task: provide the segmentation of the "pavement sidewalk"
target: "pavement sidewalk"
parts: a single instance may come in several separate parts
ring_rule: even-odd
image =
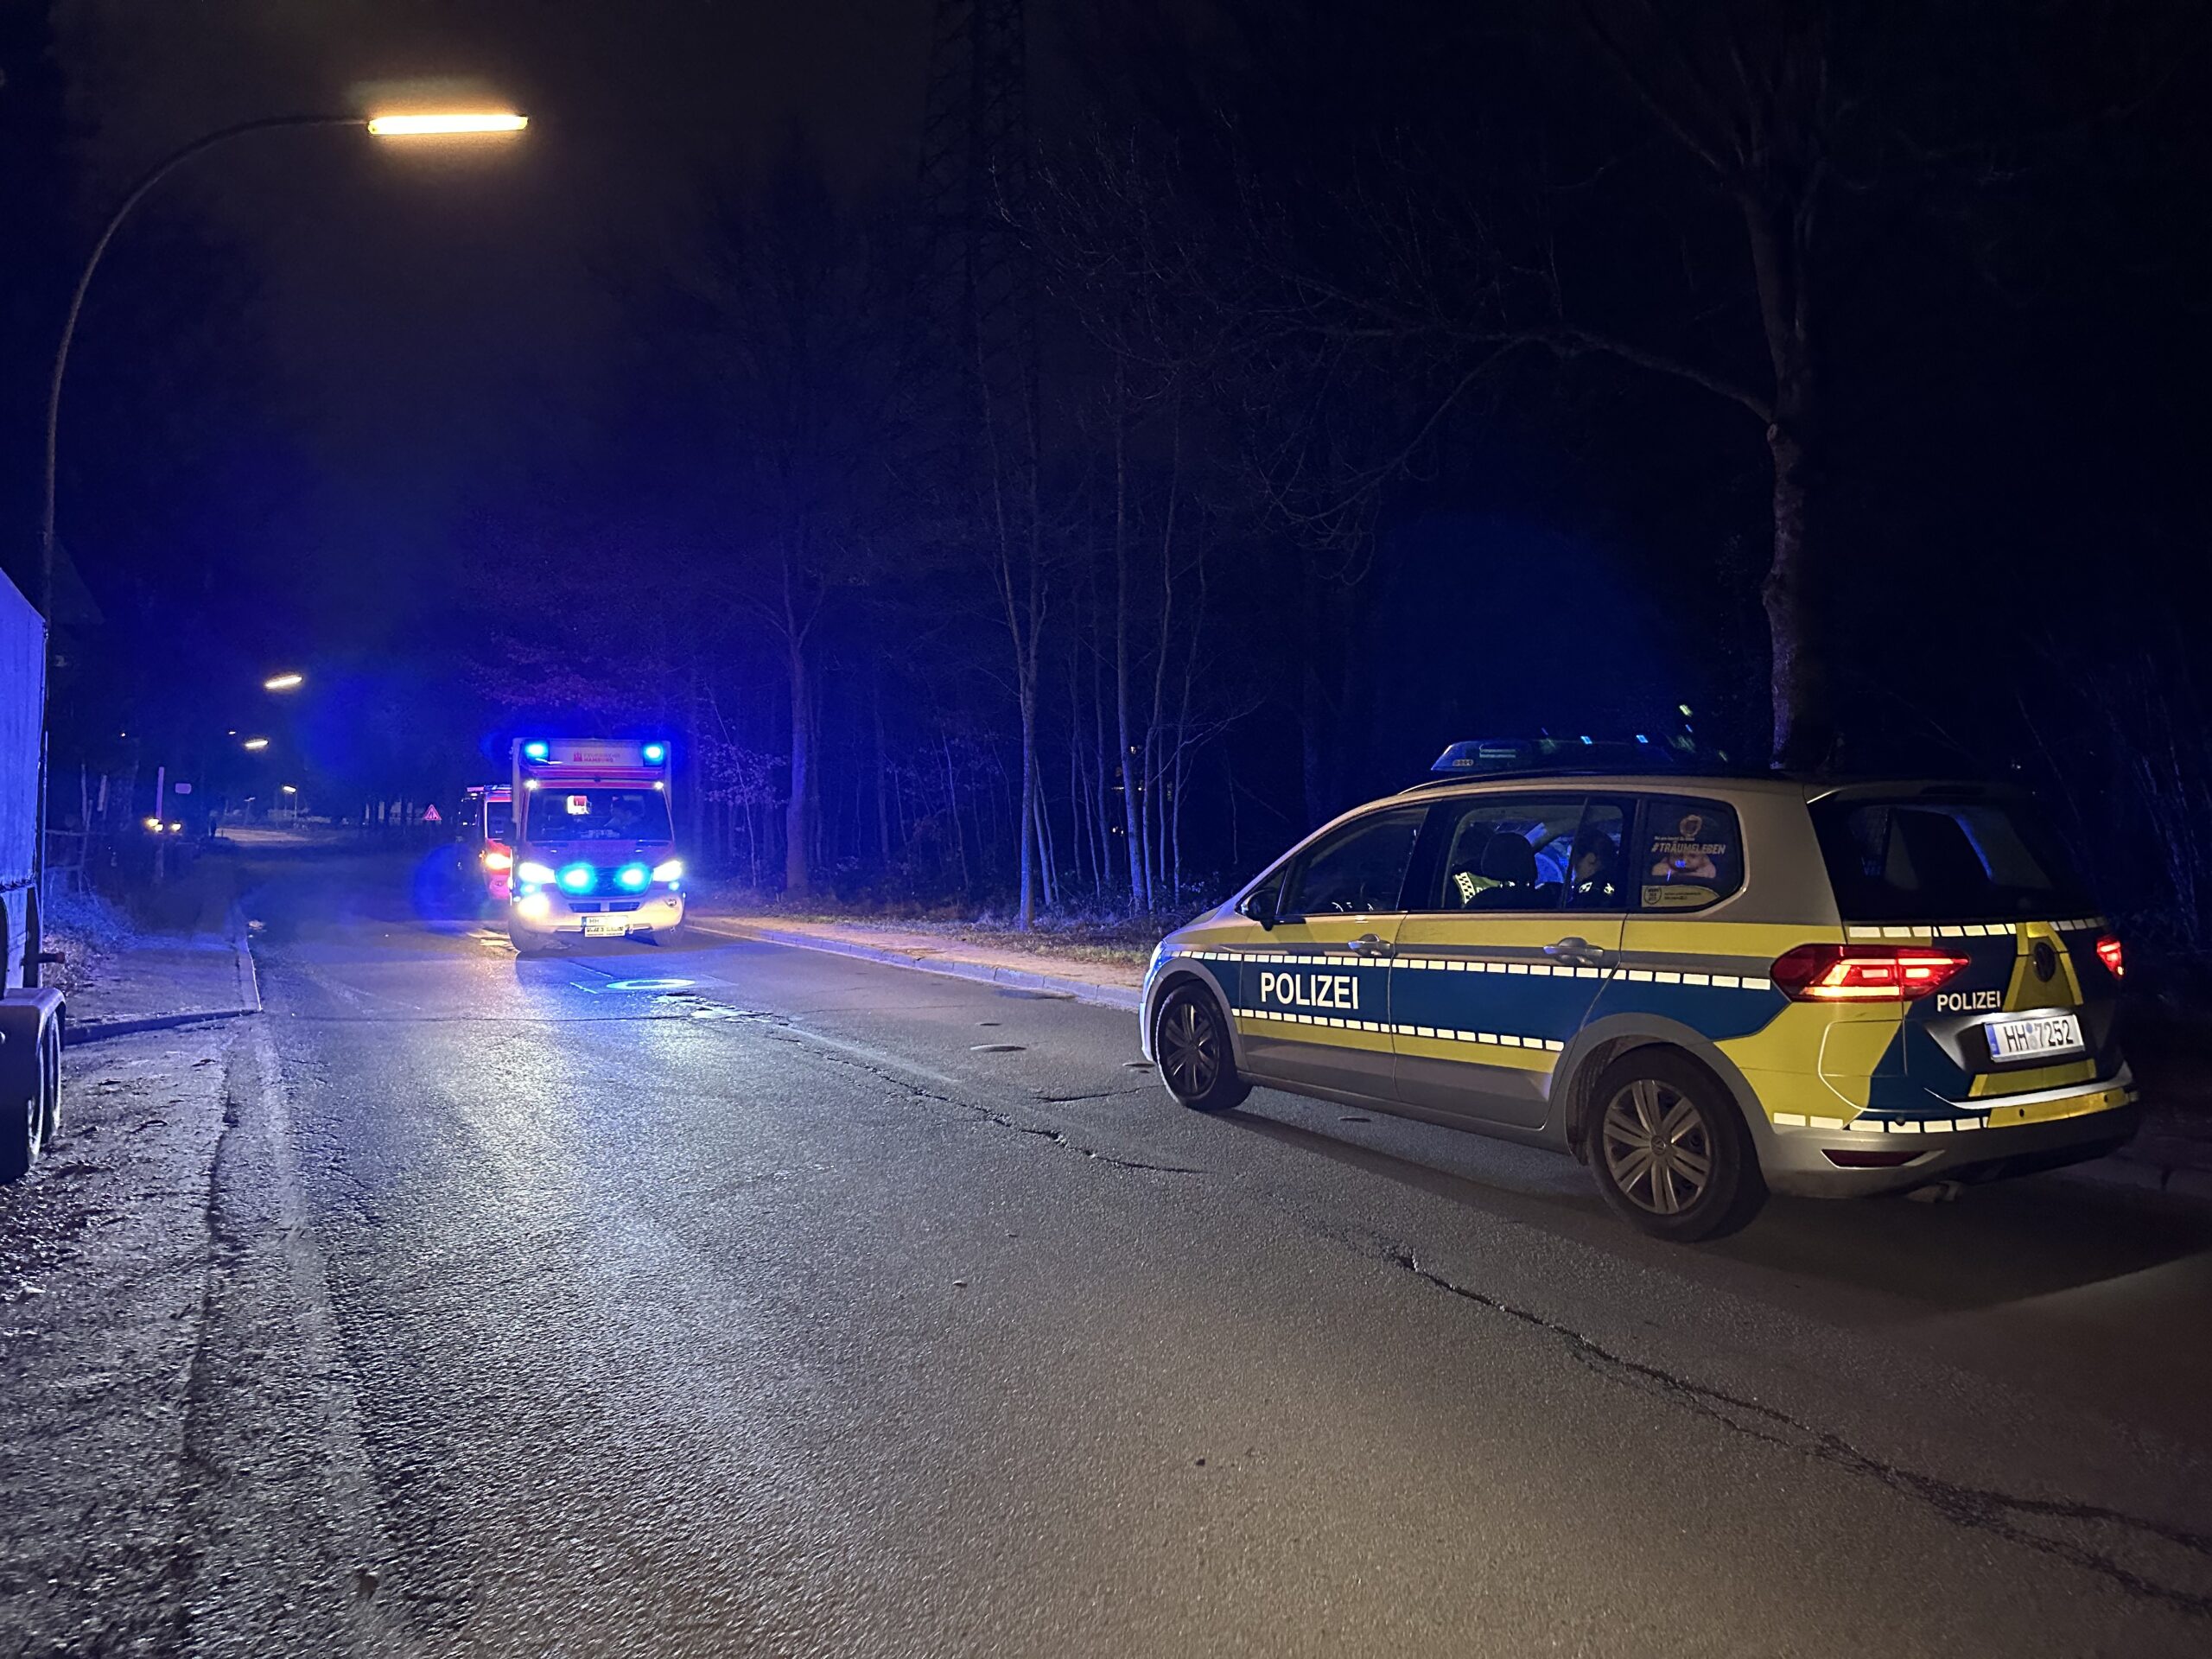
[[[0,1442],[10,1449],[6,1504],[1,1508],[0,1651],[33,1653],[175,1651],[195,1573],[190,1512],[198,1487],[222,1477],[194,1444],[205,1389],[203,1329],[225,1245],[213,1206],[214,1173],[232,1104],[234,1057],[252,1022],[220,1017],[258,1007],[251,957],[240,924],[230,934],[135,935],[79,957],[70,986],[60,1134],[26,1178],[0,1192]]]
[[[1039,990],[1132,1011],[1139,1007],[1143,973],[1141,968],[1057,957],[1039,951],[967,941],[924,931],[869,924],[791,919],[781,917],[709,912],[695,917],[692,925],[708,931],[855,957],[937,973]]]
[[[926,931],[871,924],[792,919],[776,916],[709,913],[696,925],[729,934],[841,954],[932,972],[1053,992],[1081,1001],[1135,1010],[1139,1005],[1143,971],[1138,968],[1056,957],[1048,951],[995,946]],[[2162,1105],[2153,1100],[2142,1133],[2119,1154],[2062,1172],[2064,1176],[2212,1202],[2212,1115]]]
[[[125,1034],[259,1012],[261,1002],[245,919],[233,909],[223,931],[182,935],[141,934],[121,949],[92,960],[68,992],[67,1041],[71,1046]]]

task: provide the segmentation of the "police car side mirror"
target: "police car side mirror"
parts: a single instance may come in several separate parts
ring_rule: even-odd
[[[1276,895],[1273,889],[1263,888],[1250,894],[1238,905],[1239,913],[1260,925],[1264,929],[1271,929],[1278,919]]]

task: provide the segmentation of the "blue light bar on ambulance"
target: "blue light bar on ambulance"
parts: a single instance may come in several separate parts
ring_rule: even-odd
[[[658,742],[646,742],[641,751],[643,760],[649,765],[659,765],[666,760],[667,751],[665,745]]]
[[[550,745],[544,740],[526,741],[522,747],[525,759],[535,761],[545,761],[550,756]]]

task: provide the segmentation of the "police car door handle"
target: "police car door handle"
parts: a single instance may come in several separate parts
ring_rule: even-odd
[[[1383,957],[1392,954],[1392,947],[1372,932],[1354,938],[1347,942],[1347,949],[1353,954],[1365,957]]]
[[[1609,966],[1613,959],[1612,953],[1600,947],[1592,946],[1581,938],[1572,936],[1542,948],[1546,955],[1559,960],[1582,966]]]

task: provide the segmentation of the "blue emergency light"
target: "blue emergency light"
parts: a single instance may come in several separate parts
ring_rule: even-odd
[[[563,890],[572,893],[588,893],[595,884],[595,873],[591,866],[582,863],[574,863],[564,868],[559,872],[558,883]]]
[[[1649,733],[1618,739],[1581,734],[1571,739],[1542,735],[1534,738],[1476,740],[1450,744],[1430,769],[1439,776],[1602,770],[1614,766],[1627,770],[1649,769],[1656,765],[1688,769],[1730,766],[1730,758],[1725,751],[1706,749],[1688,734],[1669,734],[1655,742]]]
[[[652,870],[643,863],[632,863],[620,868],[616,876],[617,884],[623,889],[631,892],[640,891],[647,886],[652,879]]]
[[[667,752],[665,745],[658,742],[648,742],[643,746],[641,752],[643,760],[648,764],[659,765],[666,760]]]
[[[547,741],[540,740],[525,742],[523,747],[523,753],[526,760],[541,762],[547,760],[550,755],[550,745]]]

